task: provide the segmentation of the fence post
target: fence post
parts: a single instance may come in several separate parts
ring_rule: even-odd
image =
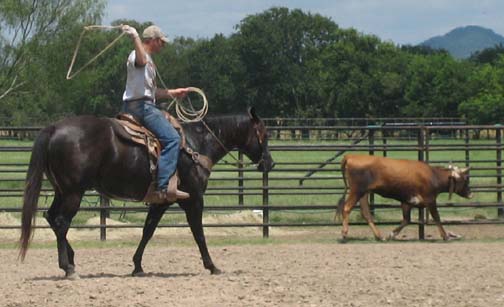
[[[387,157],[387,140],[386,136],[387,134],[385,130],[380,131],[382,132],[382,136],[383,150],[383,157]]]
[[[369,155],[374,155],[374,143],[375,139],[374,137],[375,131],[373,127],[376,127],[368,125],[369,132],[368,135],[369,151]],[[369,205],[370,213],[373,217],[375,214],[375,204],[374,193],[369,193]]]
[[[497,183],[498,187],[497,194],[497,201],[500,205],[502,202],[502,190],[501,186],[502,182],[502,143],[501,136],[502,132],[500,128],[501,127],[496,127],[496,140],[497,150],[496,154],[497,174]],[[503,218],[504,216],[504,208],[502,207],[498,207],[498,211],[497,214],[498,218]]]
[[[470,157],[469,142],[469,129],[464,129],[464,133],[465,133],[464,137],[465,147],[465,163],[466,167],[469,166]]]
[[[269,182],[268,172],[263,172],[262,181],[262,185],[263,185],[262,189],[263,203],[263,238],[268,238],[269,236],[269,224],[269,208],[268,210],[269,202]]]
[[[106,220],[109,216],[109,212],[107,209],[110,205],[110,200],[106,197],[102,195],[100,195],[100,209],[101,207],[100,214],[100,240],[105,242],[106,238]]]
[[[425,142],[425,128],[426,127],[422,126],[419,128],[418,135],[418,160],[420,161],[424,161],[425,157],[424,158]],[[425,238],[425,208],[419,208],[418,227],[419,227],[418,232],[419,230],[419,240],[424,240]]]
[[[239,205],[243,205],[244,203],[244,185],[243,174],[244,176],[243,167],[244,167],[243,160],[243,153],[240,151],[238,154],[239,163],[238,174],[238,203]]]

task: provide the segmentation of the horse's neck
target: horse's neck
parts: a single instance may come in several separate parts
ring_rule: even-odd
[[[197,136],[192,138],[189,142],[191,146],[195,147],[194,149],[200,153],[207,156],[215,163],[224,157],[228,152],[241,147],[247,137],[248,132],[245,125],[242,124],[234,118],[230,117],[229,119],[215,119],[208,121],[208,125],[202,125],[198,128],[203,130]]]

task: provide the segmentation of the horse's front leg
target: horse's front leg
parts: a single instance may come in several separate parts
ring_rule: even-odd
[[[134,266],[134,270],[132,273],[133,276],[141,276],[144,272],[141,264],[144,251],[147,244],[152,237],[157,226],[161,218],[168,207],[167,205],[151,205],[149,209],[147,217],[144,226],[143,231],[142,238],[133,257]]]
[[[198,246],[203,262],[205,268],[209,270],[213,274],[220,274],[221,270],[216,267],[213,262],[209,254],[204,233],[202,223],[203,203],[203,199],[201,196],[199,199],[182,203],[180,204],[185,211],[187,220],[191,230],[194,238]]]

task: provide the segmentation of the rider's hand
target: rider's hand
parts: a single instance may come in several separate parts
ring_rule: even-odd
[[[168,90],[168,94],[173,97],[180,98],[182,98],[186,96],[189,91],[189,89],[187,88],[178,88],[176,89],[172,89]]]
[[[127,25],[123,25],[121,28],[123,32],[130,36],[131,38],[135,38],[140,36],[139,35],[137,31],[134,27]]]

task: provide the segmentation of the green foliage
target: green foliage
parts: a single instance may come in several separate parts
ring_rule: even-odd
[[[459,108],[461,112],[465,113],[467,118],[469,122],[473,124],[488,123],[503,123],[504,107],[504,94],[495,94],[485,93],[475,97],[474,97],[462,103]]]
[[[60,81],[55,74],[54,69],[66,64],[63,50],[69,50],[59,39],[73,33],[84,24],[95,23],[99,22],[104,6],[103,0],[68,1],[46,0],[48,1],[3,0],[0,4],[0,98],[2,102],[0,106],[0,119],[7,124],[30,124],[47,116],[46,105],[54,103],[53,99],[64,93],[48,93],[47,84]]]
[[[236,27],[236,32],[228,37],[219,34],[210,39],[175,38],[154,58],[160,75],[168,87],[196,86],[204,90],[209,101],[211,113],[228,113],[241,111],[254,104],[263,117],[337,117],[464,116],[473,123],[488,124],[502,121],[503,72],[504,66],[500,47],[478,53],[469,60],[455,60],[445,51],[434,50],[423,46],[396,46],[375,36],[362,34],[354,29],[342,29],[329,18],[295,9],[275,7],[261,13],[247,16]],[[0,4],[0,121],[3,125],[27,125],[44,124],[72,114],[92,114],[112,117],[120,108],[126,75],[125,59],[134,46],[129,39],[121,39],[99,59],[69,82],[65,77],[76,45],[84,25],[99,24],[104,5],[103,0],[67,1],[39,1],[3,0]],[[74,67],[74,71],[96,55],[121,33],[117,30],[86,31]],[[140,32],[151,23],[140,23],[133,20],[116,20],[113,24],[130,24]],[[13,34],[28,31],[25,37]],[[64,14],[54,14],[63,8]]]
[[[459,103],[467,98],[469,94],[466,87],[467,81],[470,71],[470,67],[467,63],[455,61],[453,58],[446,54],[438,54],[430,56],[413,56],[407,72],[408,79],[405,93],[406,105],[403,111],[403,115],[409,116],[444,117],[452,117],[457,116],[457,107]]]
[[[459,112],[465,116],[470,123],[477,124],[503,123],[504,119],[504,56],[501,56],[498,62],[494,65],[486,64],[477,68],[468,81],[469,90],[474,93],[470,98],[462,102],[459,106]]]
[[[485,49],[472,54],[469,60],[479,64],[495,64],[499,59],[501,57],[504,55],[504,46],[502,42],[494,47]]]

